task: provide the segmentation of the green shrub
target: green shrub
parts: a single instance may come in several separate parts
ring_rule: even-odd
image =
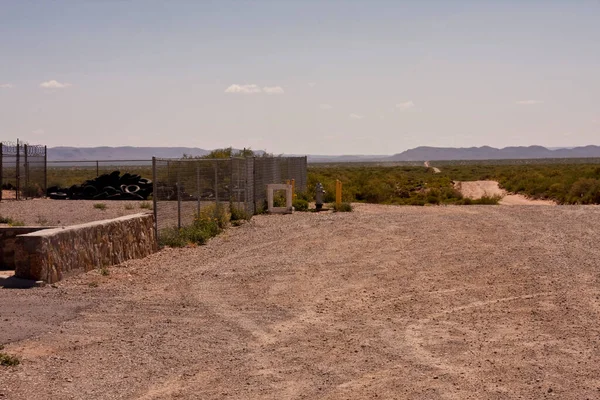
[[[0,223],[7,224],[11,224],[13,222],[12,218],[8,217],[6,217],[0,216]]]
[[[44,195],[44,191],[41,189],[39,185],[35,184],[29,184],[21,188],[21,194],[23,197],[30,198],[42,197]]]
[[[222,205],[212,205],[202,209],[199,215],[196,215],[192,224],[181,228],[174,227],[163,229],[159,234],[159,244],[162,246],[179,247],[183,247],[190,244],[205,244],[211,238],[219,234],[226,228],[231,216]]]
[[[250,220],[251,218],[251,214],[246,211],[243,207],[240,207],[236,206],[232,201],[230,204],[230,215],[231,213],[230,220],[233,221],[237,221]]]
[[[351,203],[345,202],[343,202],[338,205],[339,204],[334,203],[332,207],[335,212],[351,212],[353,209]]]
[[[96,209],[102,210],[106,210],[107,207],[105,203],[96,203],[92,206]]]
[[[295,199],[293,202],[293,206],[296,212],[297,211],[308,211],[309,205],[308,201],[307,201],[303,199]]]
[[[144,201],[142,202],[141,202],[139,206],[141,209],[145,209],[152,210],[153,208],[153,204],[150,202]]]
[[[20,360],[15,356],[12,356],[1,351],[2,350],[4,349],[4,345],[0,345],[0,365],[3,366],[16,366],[20,364]]]

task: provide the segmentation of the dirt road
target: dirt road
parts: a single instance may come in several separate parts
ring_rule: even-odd
[[[426,168],[432,168],[435,174],[436,173],[440,173],[441,171],[440,169],[435,167],[431,167],[429,161],[426,161],[424,164]]]
[[[478,199],[484,196],[498,196],[503,198],[499,202],[500,205],[556,205],[555,201],[545,200],[530,199],[520,194],[509,193],[499,187],[499,183],[495,181],[462,181],[455,183],[455,188],[461,192],[465,197],[473,199]]]
[[[202,247],[163,251],[151,257],[111,269],[107,277],[94,272],[62,281],[57,286],[21,291],[0,289],[0,316],[3,338],[12,338],[4,351],[20,356],[22,363],[17,368],[0,367],[0,399],[407,399],[583,399],[600,397],[600,247],[600,207],[499,207],[487,206],[405,207],[358,205],[353,213],[326,214],[300,213],[284,216],[258,216],[242,227],[234,228]],[[48,308],[78,307],[54,318],[63,322],[36,326],[27,340],[17,334],[32,315],[25,304],[47,304]]]

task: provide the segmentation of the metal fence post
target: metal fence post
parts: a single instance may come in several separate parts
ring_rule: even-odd
[[[3,176],[3,150],[4,146],[2,142],[0,142],[0,201],[2,201],[2,194]]]
[[[23,196],[27,199],[28,198],[27,193],[27,189],[29,186],[29,174],[28,153],[28,145],[24,143],[23,149],[24,147],[24,165],[25,185],[24,187],[25,191],[25,196]]]
[[[16,182],[16,191],[15,196],[16,200],[20,200],[20,146],[19,139],[17,139],[16,152],[16,178],[15,176]]]
[[[177,211],[178,225],[178,229],[181,229],[181,201],[180,180],[180,172],[181,166],[179,166],[177,170],[176,188],[177,194]]]
[[[47,181],[47,146],[44,146],[44,187],[43,189],[44,193],[44,197],[47,193],[48,184]]]
[[[99,175],[99,162],[100,161],[96,160],[96,177],[100,176]]]
[[[197,217],[199,220],[200,216],[201,207],[200,182],[200,167],[199,162],[196,162],[196,166],[197,186]]]
[[[218,189],[218,162],[219,161],[215,160],[215,198],[216,206],[218,207],[219,202]]]
[[[152,174],[153,190],[152,194],[153,206],[154,221],[155,237],[158,242],[158,221],[157,198],[157,184],[156,157],[152,157]]]

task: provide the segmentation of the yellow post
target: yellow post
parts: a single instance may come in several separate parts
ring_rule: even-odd
[[[339,206],[341,204],[342,200],[342,183],[340,180],[336,180],[336,204]]]
[[[292,191],[292,198],[295,198],[296,197],[295,190],[295,179],[291,179]]]

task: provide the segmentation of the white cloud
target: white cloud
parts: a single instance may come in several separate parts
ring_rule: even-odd
[[[333,106],[332,106],[328,104],[319,104],[319,108],[322,110],[328,110],[333,109]]]
[[[246,85],[231,84],[225,91],[225,93],[244,94],[249,94],[260,93],[262,89],[255,84],[244,84]]]
[[[273,87],[263,87],[263,89],[264,93],[269,94],[284,94],[284,91],[282,87],[280,86],[275,86]]]
[[[4,83],[6,84],[0,84],[0,89],[9,89],[14,87],[13,85],[9,83]]]
[[[263,93],[267,94],[272,95],[284,94],[284,89],[280,86],[271,86],[273,87],[266,86],[262,88],[255,84],[246,84],[242,85],[238,84],[233,84],[225,89],[225,93],[236,94],[252,94]]]
[[[408,110],[414,108],[415,105],[413,101],[411,100],[408,101],[396,104],[396,108],[400,109],[401,110]]]
[[[353,113],[348,116],[352,119],[361,119],[366,118],[362,115],[356,114]]]
[[[521,101],[516,101],[516,104],[521,105],[532,105],[539,104],[543,103],[543,101],[537,100],[519,100]]]
[[[44,82],[40,84],[40,87],[48,89],[61,89],[66,88],[72,86],[70,83],[61,83],[55,80],[49,80],[51,81]]]

